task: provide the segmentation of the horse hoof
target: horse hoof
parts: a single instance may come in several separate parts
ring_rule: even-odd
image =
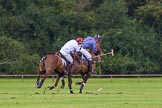
[[[34,88],[41,88],[41,86],[37,86]]]
[[[80,90],[79,93],[82,94],[82,90]]]
[[[39,85],[34,85],[35,88],[41,88],[41,86]]]
[[[34,85],[35,88],[38,88],[39,85],[36,83]]]
[[[70,91],[70,94],[74,94],[74,92],[72,91]]]
[[[51,90],[55,88],[54,86],[49,86],[47,87],[49,91],[50,90]]]

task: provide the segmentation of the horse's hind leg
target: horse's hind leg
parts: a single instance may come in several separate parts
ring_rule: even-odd
[[[37,87],[39,86],[40,76],[41,71],[38,71],[38,74],[36,80],[36,84],[35,82],[34,87],[38,88]]]
[[[58,87],[57,86],[60,79],[62,84],[61,87],[63,89],[65,85],[64,77],[64,74],[62,73],[60,73],[57,77],[56,81],[54,85],[54,87]]]
[[[35,82],[34,87],[37,87],[39,85],[40,75],[38,75],[36,79],[36,84]]]
[[[50,86],[46,87],[50,90],[55,89],[53,88],[57,87],[58,83],[60,79],[60,78],[59,74],[56,79],[55,84],[52,86]]]

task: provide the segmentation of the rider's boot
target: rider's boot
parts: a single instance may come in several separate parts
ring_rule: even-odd
[[[93,74],[94,72],[93,71],[92,64],[93,66],[93,61],[89,60],[88,63],[88,72],[89,74]]]

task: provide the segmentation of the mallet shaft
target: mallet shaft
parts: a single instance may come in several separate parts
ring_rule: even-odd
[[[105,53],[101,55],[92,57],[93,58],[101,57],[106,55],[111,54],[113,56],[114,56],[114,52],[112,48],[111,51],[112,52]]]

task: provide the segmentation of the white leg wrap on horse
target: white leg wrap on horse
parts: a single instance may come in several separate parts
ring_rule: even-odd
[[[87,84],[83,83],[81,84],[84,86]]]
[[[62,76],[60,79],[61,81],[65,79],[63,78]]]

